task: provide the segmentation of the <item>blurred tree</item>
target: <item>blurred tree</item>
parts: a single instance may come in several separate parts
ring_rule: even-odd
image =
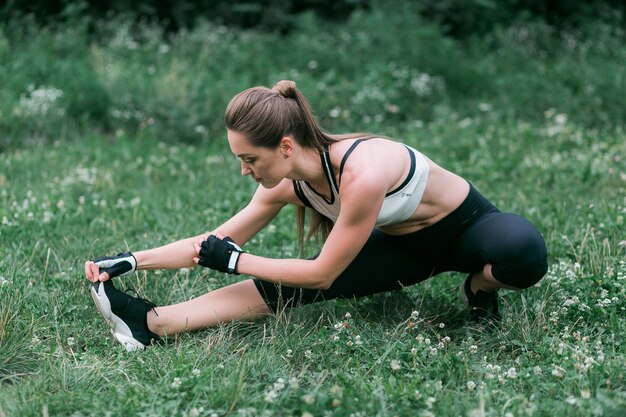
[[[5,21],[15,16],[27,14],[33,15],[39,22],[45,23],[55,20],[63,20],[77,15],[95,18],[106,18],[108,14],[128,14],[139,19],[155,20],[162,23],[169,31],[192,27],[199,18],[230,26],[261,29],[266,31],[287,32],[292,28],[298,15],[303,12],[310,11],[325,19],[340,21],[349,17],[352,12],[358,9],[374,8],[382,4],[393,6],[403,2],[417,4],[426,19],[441,22],[449,35],[461,38],[476,34],[484,34],[499,26],[504,26],[521,17],[541,19],[556,27],[567,27],[576,26],[587,20],[602,20],[623,25],[626,12],[626,1],[622,0],[80,0],[0,0],[0,21]]]

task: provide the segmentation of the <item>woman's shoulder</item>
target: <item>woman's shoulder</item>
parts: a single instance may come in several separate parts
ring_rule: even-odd
[[[333,143],[329,150],[331,160],[334,164],[340,164],[349,158],[361,160],[366,163],[371,160],[380,159],[393,163],[394,157],[399,151],[406,152],[405,147],[403,143],[381,135],[364,135],[362,136],[348,137]]]

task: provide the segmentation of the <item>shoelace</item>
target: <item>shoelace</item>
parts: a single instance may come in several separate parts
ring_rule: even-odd
[[[159,315],[158,314],[155,309],[156,305],[150,301],[141,297],[137,292],[137,291],[131,288],[127,288],[127,289],[123,291],[128,294],[130,294],[130,292],[134,293],[134,298],[142,302],[150,308],[146,311],[153,311],[157,317]]]

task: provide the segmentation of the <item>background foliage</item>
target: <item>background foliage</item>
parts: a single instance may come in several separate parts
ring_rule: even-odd
[[[136,15],[119,12],[148,2],[119,2],[120,9],[104,17],[92,3],[30,2],[36,9],[14,0],[3,5],[0,29],[0,382],[0,417],[11,416],[338,416],[623,416],[626,408],[626,276],[624,218],[626,214],[625,47],[620,5],[608,1],[580,3],[574,15],[507,12],[509,7],[540,3],[475,1],[463,2],[335,2],[348,8],[330,21],[311,10],[300,13],[286,7],[285,29],[206,18],[167,25],[155,17],[153,8]],[[261,322],[226,324],[218,328],[169,338],[167,345],[131,355],[114,343],[91,301],[82,270],[83,260],[121,250],[154,247],[216,227],[245,205],[254,189],[225,145],[222,117],[225,105],[234,94],[255,84],[271,85],[282,77],[294,79],[311,101],[322,124],[332,132],[371,131],[397,137],[467,179],[499,207],[529,217],[543,233],[548,244],[550,271],[540,284],[522,293],[502,291],[503,327],[493,335],[467,324],[465,307],[456,299],[461,274],[447,274],[403,290],[357,300],[341,300],[283,312]],[[143,272],[117,282],[162,305],[186,300],[240,279],[202,269]],[[245,247],[248,251],[271,257],[296,256],[293,211],[287,210]],[[212,2],[235,11],[243,2]],[[180,8],[192,2],[162,3]]]

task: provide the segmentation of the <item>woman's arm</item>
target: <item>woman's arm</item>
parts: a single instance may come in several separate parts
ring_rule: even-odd
[[[193,257],[197,255],[193,244],[206,239],[212,233],[218,233],[229,236],[239,244],[242,245],[269,223],[286,203],[292,201],[295,196],[290,181],[284,181],[276,187],[270,190],[259,187],[248,205],[242,210],[212,232],[208,232],[192,237],[173,242],[163,246],[133,253],[137,262],[137,269],[175,269],[196,266]],[[99,277],[100,273],[99,268],[93,261],[86,261],[85,266],[86,278],[92,281],[109,279],[108,274],[103,273],[103,277]]]
[[[271,259],[244,253],[240,256],[237,271],[241,273],[251,275],[268,281],[296,287],[326,289],[330,287],[334,281],[354,259],[365,244],[373,229],[386,192],[386,185],[373,174],[377,170],[368,170],[369,174],[362,172],[358,175],[354,175],[344,172],[340,191],[341,211],[336,223],[317,258],[313,260],[293,259]]]
[[[231,238],[239,245],[243,245],[270,222],[286,204],[284,196],[287,187],[282,183],[274,189],[269,190],[259,187],[248,205],[229,220],[211,232],[207,232],[197,236],[185,239],[160,247],[134,253],[137,260],[138,269],[172,269],[196,266],[193,257],[197,255],[193,244],[204,240],[210,235],[218,233]]]

